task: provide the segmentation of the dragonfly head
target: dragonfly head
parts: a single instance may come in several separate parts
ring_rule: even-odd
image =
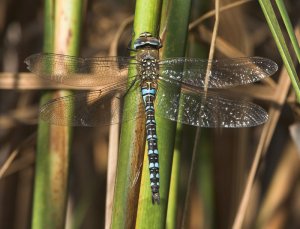
[[[162,47],[161,40],[159,38],[153,37],[151,33],[147,32],[144,32],[140,34],[140,35],[135,41],[133,45],[134,50],[137,50],[141,48],[149,48],[160,49]]]

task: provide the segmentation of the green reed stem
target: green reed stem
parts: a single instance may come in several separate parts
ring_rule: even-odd
[[[259,0],[262,9],[267,21],[272,34],[277,46],[279,52],[281,56],[288,73],[292,83],[292,85],[296,93],[298,104],[300,101],[300,83],[290,54],[288,49],[283,35],[277,19],[271,3],[269,0]]]
[[[163,47],[161,53],[162,58],[180,57],[185,56],[188,33],[188,26],[190,17],[191,1],[170,0],[168,1],[164,1],[163,5],[161,25],[161,32],[163,40]],[[174,128],[172,136],[167,137],[162,141],[167,143],[165,147],[170,147],[167,155],[164,154],[165,162],[169,167],[172,166],[171,181],[170,190],[168,196],[168,208],[165,228],[176,228],[177,218],[177,204],[179,175],[181,152],[181,143],[182,125],[173,123],[169,123]],[[158,119],[156,123],[167,122],[166,120]],[[168,180],[170,180],[170,170],[168,170]],[[174,154],[172,157],[174,146],[175,145]],[[175,133],[176,133],[176,145],[175,142]],[[175,131],[177,127],[177,134]],[[171,161],[173,161],[171,166]]]
[[[284,23],[290,39],[292,43],[293,48],[295,52],[299,63],[300,63],[300,50],[298,42],[296,36],[294,32],[294,29],[292,25],[289,17],[285,6],[282,0],[276,0],[276,3],[278,7],[279,11]]]
[[[113,207],[112,228],[143,228],[143,226],[135,226],[136,222],[140,220],[142,216],[137,216],[137,208],[142,207],[143,210],[148,205],[152,206],[151,199],[151,193],[148,193],[146,201],[138,201],[140,190],[140,177],[141,169],[143,166],[142,178],[147,175],[149,180],[145,184],[150,191],[149,170],[145,173],[143,169],[148,167],[148,161],[143,162],[145,147],[145,123],[144,119],[139,119],[122,123],[117,172]],[[158,32],[158,25],[160,18],[161,1],[153,0],[137,0],[134,22],[134,32],[132,40],[133,41],[143,32],[149,32],[156,36]],[[141,96],[140,91],[137,87],[134,92],[127,95],[124,103],[125,110],[129,110],[133,112],[138,112],[138,108],[141,101]],[[129,74],[131,78],[136,74],[135,69],[130,69]],[[156,225],[150,225],[144,222],[144,226],[148,228],[157,228]],[[132,113],[128,114],[124,113],[123,116],[132,116]],[[153,215],[147,215],[151,218]],[[142,184],[141,191],[142,192],[143,185]],[[140,112],[145,113],[142,110]]]
[[[70,127],[61,127],[49,125],[41,120],[39,120],[36,165],[33,202],[32,229],[41,229],[64,228],[65,222],[68,186],[71,131]],[[59,1],[45,0],[45,17],[44,46],[44,52],[58,52],[71,55],[78,54],[80,26],[82,11],[82,0],[71,0]],[[45,92],[41,100],[41,105],[55,97],[69,95],[68,91]],[[70,18],[69,23],[62,26],[61,21],[64,16]],[[65,37],[61,37],[65,31],[69,32]],[[72,112],[71,109],[64,112]],[[64,39],[58,39],[59,37]]]

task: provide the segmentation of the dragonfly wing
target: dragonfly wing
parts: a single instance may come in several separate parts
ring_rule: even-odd
[[[170,89],[159,90],[159,95],[156,100],[156,115],[185,124],[202,127],[217,127],[234,128],[249,127],[259,125],[267,121],[268,117],[267,112],[259,106],[250,102],[243,100],[235,100],[221,96],[218,94],[210,92],[205,94],[202,90],[197,93],[192,93]]]
[[[68,85],[81,87],[102,86],[109,85],[109,84],[125,80],[127,78],[128,66],[135,66],[134,58],[130,57],[106,57],[84,58],[77,57],[58,54],[44,53],[40,53],[29,56],[25,60],[29,70],[39,76],[46,79],[51,80]]]
[[[191,58],[183,58],[171,58],[160,61],[160,76],[162,80],[169,82],[170,80],[194,86],[199,87],[215,88],[224,88],[253,83],[273,74],[277,71],[278,67],[275,62],[266,58],[258,57],[248,57],[228,59],[210,60]],[[205,79],[206,75],[210,76],[206,84]],[[210,69],[207,75],[207,68],[210,67]]]
[[[127,90],[127,86],[125,83],[113,89],[109,88],[102,90],[78,93],[73,95],[58,98],[51,101],[42,106],[40,110],[40,115],[41,119],[49,123],[56,125],[86,126],[95,126],[115,124],[120,122],[123,111],[122,107],[123,105],[124,95]],[[133,111],[127,110],[125,111],[132,115],[126,119],[134,119],[142,115]],[[67,110],[71,110],[71,112],[66,112]]]

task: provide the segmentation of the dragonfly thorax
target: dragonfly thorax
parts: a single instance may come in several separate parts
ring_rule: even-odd
[[[157,80],[159,76],[158,66],[158,62],[156,59],[152,59],[152,58],[150,59],[142,59],[140,63],[140,66],[138,70],[138,74],[140,75],[142,81],[143,80]]]
[[[158,50],[152,49],[140,49],[142,50],[138,50],[137,55],[136,57],[139,64],[138,63],[137,68],[138,74],[142,81],[143,80],[154,80],[158,79],[159,75],[159,67],[158,54]]]

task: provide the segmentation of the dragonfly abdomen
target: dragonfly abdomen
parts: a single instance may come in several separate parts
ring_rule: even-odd
[[[146,121],[146,128],[148,148],[149,172],[150,170],[150,182],[152,193],[152,202],[159,204],[160,200],[159,189],[159,168],[157,140],[156,127],[155,116],[154,103],[156,95],[157,87],[156,83],[152,81],[146,81],[142,83],[141,88],[142,95],[145,107]]]

